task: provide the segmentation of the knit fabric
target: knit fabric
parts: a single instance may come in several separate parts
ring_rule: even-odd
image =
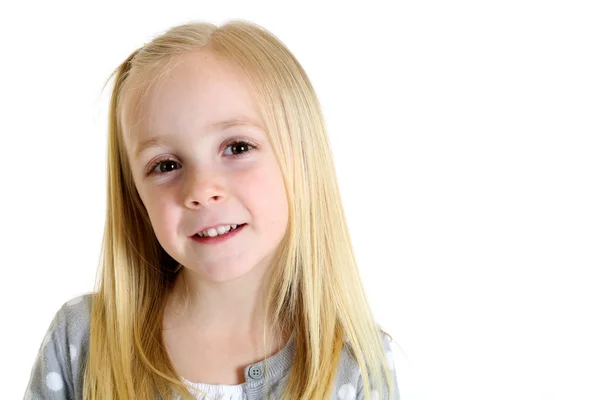
[[[61,400],[82,400],[83,375],[88,353],[90,325],[91,293],[67,301],[57,312],[43,340],[31,373],[30,379],[25,395],[25,400],[34,399]],[[280,399],[287,383],[295,352],[295,339],[293,335],[285,347],[267,359],[248,366],[244,370],[245,382],[238,385],[225,385],[185,382],[209,394],[208,399],[243,400],[261,400],[267,398]],[[343,347],[335,380],[335,385],[331,393],[330,400],[346,400],[363,399],[363,386],[359,368],[348,344]],[[385,393],[371,392],[371,398],[375,400],[392,399],[400,400],[399,391],[394,366],[394,361],[389,339],[384,335],[383,341],[387,359],[394,381],[394,395],[391,399],[384,386]],[[205,400],[201,393],[191,393],[198,399]]]

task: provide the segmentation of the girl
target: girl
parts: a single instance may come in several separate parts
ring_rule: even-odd
[[[174,27],[133,53],[115,71],[109,119],[107,213],[98,286],[93,293],[68,301],[57,313],[42,344],[27,389],[26,398],[63,399],[216,399],[399,399],[389,341],[374,320],[363,291],[341,203],[331,153],[318,100],[306,74],[294,56],[277,38],[257,25],[244,21],[233,21],[219,27],[206,23],[192,23]]]

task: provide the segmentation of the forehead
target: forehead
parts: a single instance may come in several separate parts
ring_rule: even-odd
[[[242,72],[231,64],[218,58],[206,50],[175,56],[174,66],[158,77],[152,87],[143,97],[139,99],[139,93],[133,94],[127,103],[131,105],[139,101],[138,108],[128,118],[132,129],[128,129],[125,139],[130,155],[137,143],[158,135],[173,134],[200,133],[222,121],[235,120],[246,120],[260,126],[264,126],[259,116],[249,82]]]

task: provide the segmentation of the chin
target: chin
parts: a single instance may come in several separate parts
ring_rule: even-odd
[[[213,268],[201,268],[198,272],[202,279],[217,283],[222,283],[235,280],[243,277],[249,274],[253,269],[252,267],[235,265],[227,266],[220,265]]]

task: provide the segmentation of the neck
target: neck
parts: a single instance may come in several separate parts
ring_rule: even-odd
[[[264,333],[272,340],[278,342],[284,341],[288,338],[275,326],[270,326],[265,313],[267,284],[268,278],[266,269],[257,266],[247,274],[239,278],[225,282],[216,282],[204,279],[194,272],[184,267],[180,270],[173,289],[169,296],[165,312],[174,315],[168,319],[175,324],[182,324],[205,337],[218,339],[242,337],[251,338],[255,340],[262,340]]]

